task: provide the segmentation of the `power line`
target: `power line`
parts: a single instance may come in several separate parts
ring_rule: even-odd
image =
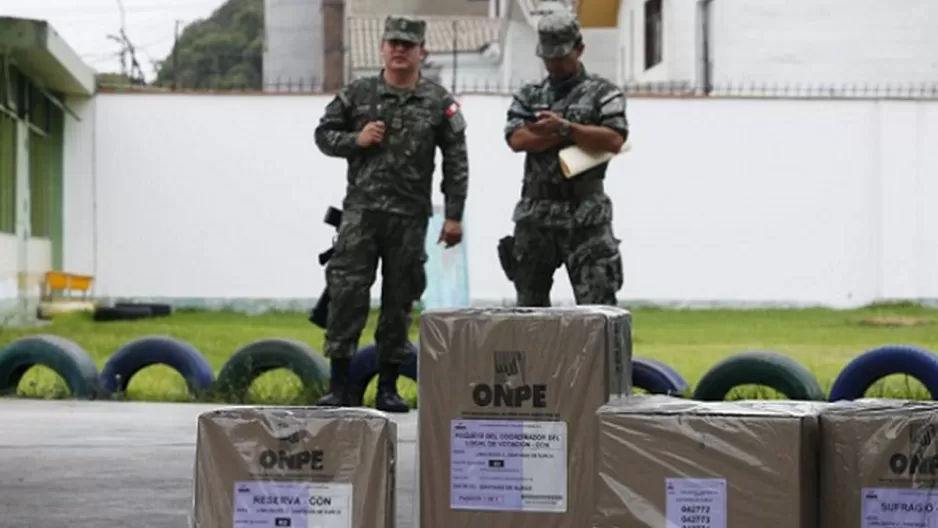
[[[122,0],[116,0],[118,6],[120,17],[120,24],[121,32],[124,32],[126,28],[126,14]]]
[[[126,8],[126,12],[130,14],[141,13],[164,12],[171,12],[183,9],[190,10],[194,8],[204,9],[214,5],[219,7],[224,3],[218,0],[212,0],[205,2],[166,2],[158,4],[146,5],[134,5]],[[112,8],[100,6],[98,7],[90,7],[76,8],[72,7],[54,8],[45,7],[31,10],[37,13],[41,13],[47,15],[70,16],[80,17],[81,16],[92,16],[106,14],[113,12]]]

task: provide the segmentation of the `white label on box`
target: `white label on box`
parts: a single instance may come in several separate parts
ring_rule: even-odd
[[[352,528],[353,486],[348,483],[278,482],[264,481],[239,481],[234,484],[234,501],[233,528]]]
[[[562,422],[495,420],[452,420],[451,425],[451,508],[457,510],[512,511],[565,513],[567,508],[567,424]]]
[[[914,489],[862,488],[862,528],[938,528],[938,490],[932,488]]]
[[[726,480],[716,478],[702,479],[688,478],[686,479],[666,479],[666,513],[667,523],[666,528],[726,528],[726,491],[727,487]]]

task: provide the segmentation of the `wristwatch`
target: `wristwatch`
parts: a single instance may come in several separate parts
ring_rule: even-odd
[[[563,138],[568,138],[570,135],[570,123],[567,119],[563,119],[560,126],[557,131],[557,135]]]

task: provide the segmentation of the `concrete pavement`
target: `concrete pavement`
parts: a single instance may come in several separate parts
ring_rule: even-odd
[[[141,403],[133,402],[89,402],[0,399],[0,411],[4,424],[0,437],[0,528],[99,528],[106,527],[161,528],[183,528],[188,526],[188,514],[191,504],[191,481],[195,451],[196,417],[202,412],[222,405]],[[397,528],[413,528],[417,422],[416,411],[396,418],[399,424]]]

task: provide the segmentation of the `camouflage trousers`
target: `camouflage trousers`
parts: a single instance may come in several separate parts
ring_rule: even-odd
[[[426,259],[425,244],[428,218],[421,216],[408,216],[383,212],[346,210],[339,228],[334,253],[327,265],[326,274],[327,285],[331,298],[328,318],[324,354],[331,358],[350,358],[356,351],[370,311],[370,290],[375,281],[379,259],[381,263],[382,281],[380,314],[374,337],[378,348],[379,360],[383,363],[399,364],[408,361],[410,353],[408,339],[413,303],[421,297],[426,287],[425,263]]]
[[[566,267],[577,304],[617,305],[616,294],[623,284],[623,271],[618,239],[614,235],[611,224],[602,224],[569,229],[539,226],[526,223],[516,223],[514,231],[514,246],[516,267],[514,278],[518,306],[539,307],[550,306],[550,295],[555,271],[562,265]]]

